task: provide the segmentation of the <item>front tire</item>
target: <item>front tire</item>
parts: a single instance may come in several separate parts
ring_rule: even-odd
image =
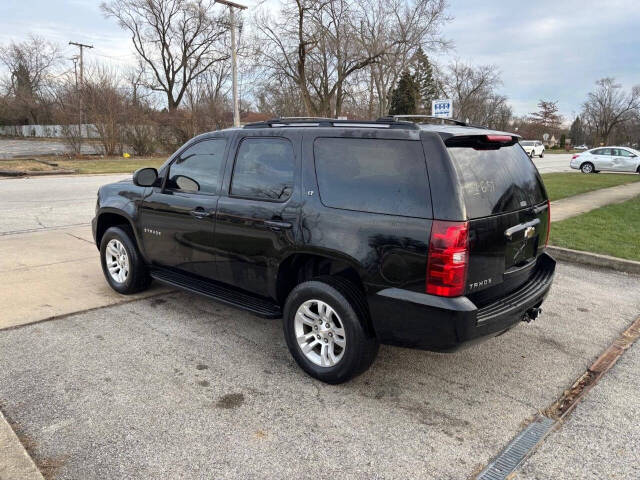
[[[540,155],[540,158],[544,158],[544,151],[542,151]]]
[[[290,352],[300,367],[311,376],[326,383],[335,384],[344,382],[367,370],[376,357],[379,344],[369,326],[366,302],[363,295],[354,284],[345,279],[333,277],[321,277],[300,284],[293,289],[286,300],[283,319],[284,335]]]
[[[127,295],[136,293],[147,289],[151,281],[148,269],[139,252],[131,233],[127,229],[120,227],[110,227],[103,235],[100,245],[100,253],[102,269],[106,279],[112,289],[119,293]]]
[[[594,166],[593,164],[589,162],[586,162],[582,164],[580,168],[581,172],[585,174],[589,174],[594,172]]]

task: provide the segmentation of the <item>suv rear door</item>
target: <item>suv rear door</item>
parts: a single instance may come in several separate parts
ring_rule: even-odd
[[[299,185],[300,135],[293,131],[275,130],[271,132],[243,130],[237,133],[225,176],[224,193],[218,203],[216,222],[216,245],[218,265],[218,280],[266,297],[275,295],[273,289],[279,261],[295,244],[300,206],[300,189],[294,186]]]
[[[447,149],[457,175],[469,224],[469,248],[470,254],[466,293],[479,305],[512,291],[527,281],[534,271],[538,256],[543,252],[547,238],[549,213],[546,192],[538,172],[532,161],[517,143],[498,145],[485,142],[486,137],[482,135],[482,140],[476,141],[469,137],[458,139],[454,137],[446,141]]]

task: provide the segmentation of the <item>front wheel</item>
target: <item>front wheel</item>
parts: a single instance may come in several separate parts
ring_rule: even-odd
[[[377,354],[379,344],[369,327],[365,299],[357,287],[347,280],[333,277],[321,277],[315,280],[304,282],[294,288],[287,298],[284,311],[284,334],[289,350],[300,367],[311,376],[324,382],[335,384],[344,382],[358,375],[368,369]]]
[[[122,294],[133,294],[146,289],[151,281],[148,270],[130,233],[122,227],[110,227],[103,235],[100,245],[100,253],[102,269],[106,279],[112,289]]]
[[[585,174],[589,174],[594,172],[594,168],[593,164],[589,162],[585,162],[585,163],[581,165],[580,170]]]
[[[544,158],[544,151],[542,151],[540,155],[540,158]]]

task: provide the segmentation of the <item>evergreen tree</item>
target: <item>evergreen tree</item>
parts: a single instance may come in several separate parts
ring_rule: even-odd
[[[584,129],[581,120],[578,115],[573,122],[570,129],[570,137],[573,145],[580,145],[584,143],[585,139]]]
[[[420,46],[415,55],[415,64],[414,79],[417,85],[419,92],[418,109],[420,113],[427,114],[431,114],[431,105],[433,100],[437,99],[438,91],[438,85],[434,75],[433,66],[425,53]]]
[[[405,115],[416,114],[420,96],[418,85],[413,75],[406,69],[402,74],[395,89],[391,92],[391,98],[389,114],[392,115]]]

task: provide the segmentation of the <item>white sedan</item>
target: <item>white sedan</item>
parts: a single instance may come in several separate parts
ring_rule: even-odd
[[[574,169],[578,169],[585,173],[596,173],[600,171],[631,172],[640,173],[640,152],[628,147],[602,147],[596,148],[574,155],[570,162],[570,167]]]
[[[528,155],[532,158],[535,156],[539,156],[540,158],[544,157],[545,148],[541,141],[533,141],[523,140],[519,142],[522,147]]]

